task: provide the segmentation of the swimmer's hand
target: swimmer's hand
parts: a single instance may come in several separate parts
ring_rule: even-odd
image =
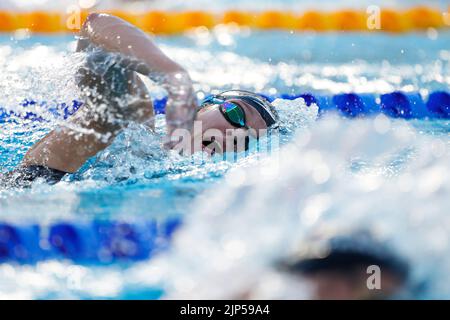
[[[161,75],[163,78],[162,84],[168,93],[168,103],[166,108],[167,130],[168,136],[171,137],[173,132],[177,129],[184,129],[191,130],[196,112],[196,100],[193,89],[191,80],[186,70],[177,63],[168,57],[157,45],[149,35],[127,22],[117,17],[106,14],[96,14],[94,13],[89,15],[80,32],[80,37],[86,40],[84,46],[88,43],[101,47],[107,51],[120,53],[123,56],[129,58],[121,62],[124,64],[129,64],[129,68],[152,78],[156,75]],[[170,147],[174,144],[168,139],[166,146]]]
[[[166,107],[166,114],[167,136],[164,145],[167,148],[171,149],[176,145],[180,143],[180,136],[186,137],[191,135],[195,118],[197,107],[197,100],[193,89],[192,82],[187,72],[183,70],[169,73],[165,77],[165,81],[163,81],[163,87],[165,88],[169,95]]]

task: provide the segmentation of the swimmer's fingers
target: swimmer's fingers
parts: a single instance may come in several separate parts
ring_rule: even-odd
[[[137,99],[127,104],[127,106],[121,109],[121,113],[126,120],[141,123],[147,122],[153,119],[154,115],[151,102],[150,100],[141,99]]]
[[[85,51],[89,48],[90,44],[91,46],[92,44],[89,38],[80,36],[78,39],[77,45],[76,52],[80,52]]]
[[[101,81],[101,76],[97,75],[97,74],[87,67],[81,66],[83,67],[78,68],[77,72],[75,76],[76,83],[78,87],[82,89],[98,87],[98,86]]]
[[[131,57],[121,57],[120,61],[118,61],[119,65],[124,68],[128,70],[130,70],[146,75],[148,75],[151,71],[147,64],[141,61]]]
[[[171,150],[175,148],[175,147],[179,142],[179,140],[177,141],[172,138],[173,137],[166,135],[163,139],[163,145],[164,149],[169,150]]]
[[[100,75],[104,75],[112,65],[119,65],[125,71],[133,71],[144,74],[149,74],[151,70],[150,69],[147,64],[140,60],[133,57],[122,55],[115,52],[96,51],[92,53],[89,53],[86,58],[86,67],[96,73]]]

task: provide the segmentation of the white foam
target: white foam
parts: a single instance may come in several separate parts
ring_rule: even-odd
[[[419,135],[417,131],[405,124],[396,122],[389,132],[380,133],[374,129],[372,120],[342,120],[338,118],[330,118],[319,122],[308,133],[300,132],[298,138],[299,143],[294,142],[286,146],[274,161],[279,169],[278,176],[269,182],[261,182],[262,165],[246,171],[246,183],[238,185],[228,184],[223,186],[219,192],[212,190],[199,199],[193,214],[188,219],[186,226],[178,233],[171,254],[161,259],[164,267],[169,270],[169,297],[184,298],[226,298],[235,297],[259,283],[259,276],[272,269],[274,262],[295,249],[308,234],[330,228],[334,230],[353,230],[367,228],[392,244],[399,254],[407,256],[412,263],[414,279],[426,279],[434,289],[421,294],[444,298],[450,295],[450,285],[445,274],[450,264],[448,231],[450,227],[450,219],[446,213],[450,203],[450,146],[447,139],[445,152],[436,156],[431,149],[433,139]],[[318,168],[327,168],[327,179],[316,179]],[[190,285],[180,287],[179,280]],[[406,163],[398,161],[402,157]]]

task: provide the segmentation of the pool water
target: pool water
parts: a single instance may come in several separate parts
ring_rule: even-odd
[[[280,145],[270,157],[252,150],[249,156],[235,161],[212,159],[184,158],[160,149],[164,125],[164,116],[158,116],[156,135],[135,124],[123,132],[110,147],[91,160],[76,174],[53,186],[38,183],[29,190],[0,190],[0,220],[15,223],[50,223],[56,221],[87,221],[95,219],[115,219],[127,221],[180,217],[186,224],[177,235],[171,250],[156,259],[135,264],[117,264],[109,266],[77,265],[68,261],[49,261],[27,266],[0,264],[0,297],[49,298],[157,298],[165,294],[175,297],[230,297],[237,292],[229,283],[270,269],[270,263],[297,243],[307,231],[323,223],[338,227],[344,220],[348,226],[374,228],[415,262],[417,282],[425,281],[429,286],[416,297],[450,297],[450,282],[433,282],[450,264],[448,229],[450,221],[445,215],[450,207],[450,126],[448,120],[419,120],[405,121],[381,116],[363,120],[347,120],[333,117],[317,120],[317,108],[307,107],[303,101],[275,100],[285,126],[281,134]],[[258,32],[220,27],[211,32],[200,28],[184,36],[156,38],[166,53],[187,68],[193,78],[199,98],[212,91],[237,87],[271,94],[312,92],[329,95],[344,92],[381,94],[397,90],[422,93],[423,97],[436,90],[448,91],[450,83],[450,33],[393,35],[385,34],[301,34],[281,32]],[[73,53],[75,38],[67,36],[2,36],[0,40],[0,106],[9,110],[18,110],[23,99],[68,103],[80,97],[72,78],[79,60]],[[25,121],[0,123],[0,172],[6,172],[18,164],[28,148],[61,120],[52,119],[48,122]],[[299,218],[300,207],[310,213]],[[157,87],[151,90],[157,96]]]

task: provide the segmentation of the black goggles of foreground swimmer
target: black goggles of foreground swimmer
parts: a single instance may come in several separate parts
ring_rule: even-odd
[[[234,99],[239,99],[251,106],[258,112],[264,121],[268,129],[274,129],[278,127],[277,117],[270,103],[263,97],[248,91],[242,90],[229,90],[216,95],[210,96],[204,99],[201,104],[200,109],[212,106],[216,106],[224,117],[226,121],[236,128],[242,128],[249,129],[246,121],[246,117],[244,109],[236,103],[228,101]]]

